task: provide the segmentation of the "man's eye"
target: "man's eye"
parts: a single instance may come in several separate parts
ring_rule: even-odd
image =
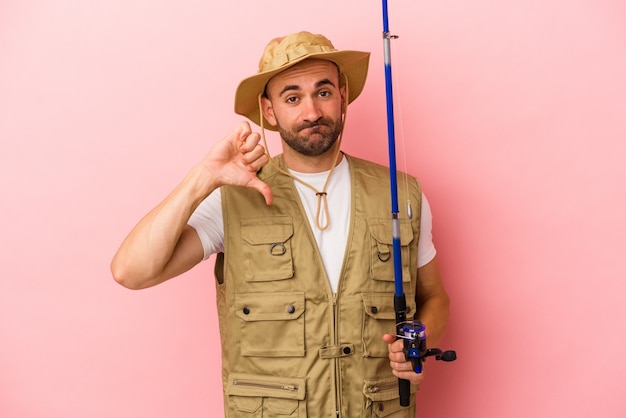
[[[322,97],[327,97],[331,95],[332,94],[328,91],[322,91],[318,94]]]
[[[286,102],[290,103],[294,103],[297,102],[297,97],[291,96],[286,99]]]

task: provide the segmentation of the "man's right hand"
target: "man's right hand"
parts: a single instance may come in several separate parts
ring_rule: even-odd
[[[197,232],[186,223],[199,204],[220,185],[235,185],[248,187],[258,190],[264,197],[268,206],[272,201],[272,192],[268,185],[260,180],[255,173],[268,162],[269,158],[260,142],[260,134],[252,132],[248,123],[243,122],[227,136],[214,145],[201,162],[194,167],[180,184],[158,205],[139,221],[122,243],[111,263],[111,271],[116,281],[126,287],[136,289],[152,286],[185,272],[201,261],[203,257],[203,248]]]
[[[248,122],[242,122],[238,127],[213,146],[201,162],[200,166],[204,167],[216,181],[218,186],[225,185],[235,185],[253,188],[260,192],[264,197],[267,204],[271,204],[273,197],[269,186],[257,177],[256,172],[270,161],[264,147],[259,143],[261,138],[260,134],[252,131]]]

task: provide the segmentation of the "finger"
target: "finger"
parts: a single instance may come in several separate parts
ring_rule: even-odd
[[[239,126],[239,138],[241,142],[245,141],[248,136],[252,131],[250,126],[248,122],[244,120]]]
[[[239,139],[242,145],[250,141],[251,140],[255,140],[255,143],[259,142],[260,136],[258,133],[252,131],[250,127],[247,123],[248,122],[245,122],[241,124],[240,128]]]
[[[257,169],[261,167],[266,163],[269,158],[267,155],[264,146],[258,145],[252,149],[248,151],[242,153],[241,156],[243,163],[248,165],[252,164],[256,162],[260,162],[261,163]]]
[[[385,343],[389,344],[393,343],[396,339],[396,336],[392,334],[384,334],[383,337],[382,337]]]
[[[245,167],[248,171],[256,173],[257,172],[269,162],[269,156],[263,152],[262,153],[252,160],[248,162],[245,162]]]
[[[229,133],[225,139],[227,139],[229,143],[236,147],[238,149],[244,143],[246,139],[252,131],[248,123],[247,122],[243,122],[238,125]]]
[[[404,349],[404,340],[400,339],[399,339],[388,344],[388,348],[390,356],[393,354],[401,354],[403,357]]]
[[[416,385],[421,383],[422,382],[424,378],[424,374],[423,373],[419,373],[419,374],[412,371],[406,372],[408,371],[399,371],[393,370],[392,372],[397,378],[402,379],[409,380],[412,384]]]
[[[395,362],[400,363],[404,363],[408,361],[404,352],[402,351],[390,351],[388,356],[389,360]]]
[[[389,355],[389,365],[390,363],[392,369],[397,370],[413,370],[413,364],[409,361],[405,360],[403,355],[401,353],[400,356],[392,358]]]
[[[273,200],[273,195],[270,187],[265,183],[257,178],[255,178],[247,185],[250,187],[258,191],[262,194],[265,199],[266,203],[269,207]]]

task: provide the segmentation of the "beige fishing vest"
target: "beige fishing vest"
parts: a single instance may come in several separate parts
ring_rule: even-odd
[[[388,168],[347,156],[351,173],[352,203],[349,235],[337,293],[333,294],[309,223],[292,179],[276,170],[270,163],[258,175],[272,188],[274,203],[267,207],[261,194],[251,188],[222,187],[225,252],[217,256],[216,267],[218,310],[222,348],[222,370],[226,416],[230,418],[249,417],[312,418],[415,417],[415,396],[408,408],[400,407],[398,399],[398,380],[392,375],[388,359],[388,349],[381,336],[395,331],[391,212]],[[401,220],[404,291],[406,295],[409,318],[415,313],[414,292],[416,281],[421,192],[418,183],[411,177],[405,185],[404,176],[398,176],[399,202],[406,202],[407,188],[414,211],[413,220]],[[274,159],[284,169],[282,156]]]

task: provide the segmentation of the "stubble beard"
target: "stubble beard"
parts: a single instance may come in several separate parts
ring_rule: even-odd
[[[336,122],[328,118],[322,118],[314,122],[304,123],[296,127],[292,130],[285,130],[279,126],[278,130],[283,140],[290,148],[303,155],[310,156],[318,156],[323,154],[330,150],[336,143],[342,129],[342,120]],[[309,130],[306,132],[302,131]]]

